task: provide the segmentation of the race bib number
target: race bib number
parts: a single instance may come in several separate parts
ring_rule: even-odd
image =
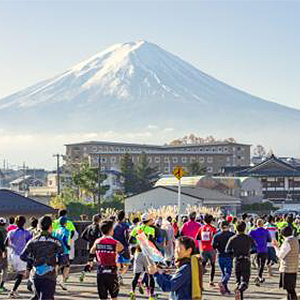
[[[210,241],[211,240],[210,233],[211,232],[203,231],[201,235],[201,240],[204,241]]]

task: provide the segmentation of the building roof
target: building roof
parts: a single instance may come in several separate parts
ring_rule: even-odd
[[[176,177],[174,176],[167,176],[169,177],[164,177],[159,179],[155,184],[155,187],[162,186],[176,186],[178,185],[178,181]],[[206,176],[204,176],[204,175],[202,176],[185,176],[181,178],[181,185],[184,186],[196,186],[200,179]]]
[[[56,213],[56,210],[49,206],[36,201],[30,198],[21,195],[13,191],[4,189],[0,189],[0,214],[10,214],[14,215],[19,214],[29,214],[33,215],[35,214],[39,215],[44,214],[52,214]]]
[[[128,143],[124,142],[124,143],[120,142],[100,141],[89,141],[85,142],[81,142],[77,143],[65,144],[65,146],[69,146],[90,145],[101,145],[122,146],[145,147],[145,148],[149,147],[153,147],[161,149],[167,149],[189,147],[213,146],[222,145],[226,145],[230,144],[234,145],[251,146],[251,144],[246,144],[235,142],[228,142],[224,141],[214,142],[199,144],[193,144],[173,145],[158,145],[148,144]]]
[[[240,199],[222,193],[215,190],[210,189],[201,187],[194,188],[190,187],[181,187],[181,191],[183,194],[191,196],[196,198],[203,199],[207,204],[207,200],[208,200],[210,204],[214,202],[228,202],[233,203],[240,204]],[[167,187],[167,189],[172,190],[176,192],[178,192],[178,188],[174,186],[172,187]]]
[[[236,173],[236,175],[241,176],[254,176],[258,177],[269,176],[282,176],[280,177],[289,176],[300,176],[300,168],[292,165],[283,161],[283,160],[277,158],[273,155],[271,155],[268,159],[254,166]]]
[[[240,205],[241,203],[240,199],[235,197],[229,196],[227,195],[214,190],[200,187],[195,188],[189,187],[181,187],[181,194],[186,195],[203,201],[204,205],[209,205],[213,204],[218,205],[222,204],[226,205],[227,204],[231,204]],[[150,190],[137,194],[127,197],[125,200],[132,197],[146,193],[150,192],[156,189],[165,189],[172,192],[178,193],[178,187],[174,186],[157,186]]]

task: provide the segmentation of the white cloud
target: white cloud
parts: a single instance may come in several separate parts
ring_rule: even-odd
[[[15,166],[22,165],[24,161],[29,167],[42,167],[48,169],[55,169],[55,161],[52,155],[56,153],[65,153],[65,149],[64,145],[70,143],[98,140],[122,142],[144,143],[159,144],[163,144],[175,138],[171,132],[174,130],[170,127],[163,130],[154,127],[151,129],[133,132],[117,132],[113,131],[95,132],[79,132],[55,134],[43,134],[31,133],[21,134],[12,132],[8,132],[0,129],[0,164],[4,159]]]

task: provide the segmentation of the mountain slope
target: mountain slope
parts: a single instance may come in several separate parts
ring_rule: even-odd
[[[202,72],[178,57],[166,51],[154,44],[143,41],[126,43],[114,45],[90,58],[76,65],[65,72],[5,98],[0,99],[0,128],[8,128],[22,131],[27,130],[59,132],[64,131],[114,130],[119,131],[133,131],[153,124],[163,127],[171,127],[180,132],[203,132],[208,134],[212,133],[221,136],[234,136],[238,138],[247,136],[247,140],[251,141],[261,134],[266,140],[274,141],[280,135],[290,134],[300,123],[300,111],[258,98],[228,85]]]

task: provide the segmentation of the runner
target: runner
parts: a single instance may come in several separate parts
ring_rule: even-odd
[[[273,242],[274,247],[275,245],[276,253],[280,260],[280,269],[279,267],[280,275],[280,282],[279,286],[287,291],[287,300],[297,300],[298,298],[295,290],[296,286],[296,282],[298,270],[299,260],[299,245],[298,241],[294,236],[293,230],[291,226],[286,226],[288,227],[283,228],[281,233],[284,238],[284,242],[279,249],[279,244],[275,239]]]
[[[0,271],[1,275],[0,286],[0,292],[8,292],[8,291],[4,286],[6,280],[7,274],[7,253],[6,249],[5,242],[7,236],[7,232],[5,228],[6,224],[6,220],[4,218],[0,218]]]
[[[85,277],[86,272],[91,272],[93,267],[93,263],[97,255],[90,253],[91,248],[92,248],[96,240],[101,237],[100,225],[99,224],[101,220],[101,214],[97,214],[93,216],[93,223],[85,228],[85,229],[82,233],[81,237],[86,241],[88,242],[88,250],[89,254],[88,261],[84,269],[81,273],[79,278],[80,282],[83,282]]]
[[[62,280],[60,283],[60,285],[63,290],[67,290],[66,283],[70,268],[70,261],[69,257],[70,249],[70,232],[66,227],[67,221],[68,221],[66,217],[60,217],[59,222],[59,227],[52,234],[52,236],[56,238],[62,243],[65,257],[66,257],[66,264],[61,268],[62,272]]]
[[[246,223],[242,221],[237,223],[236,228],[238,233],[229,239],[228,243],[226,247],[225,252],[233,255],[235,259],[235,273],[236,279],[235,300],[244,300],[243,296],[244,292],[248,287],[251,271],[250,253],[252,248],[255,244],[254,240],[249,236],[245,234],[246,227]]]
[[[123,245],[112,237],[114,230],[113,225],[113,221],[108,220],[103,222],[100,227],[103,237],[96,240],[94,245],[91,250],[91,253],[97,255],[98,266],[97,279],[98,294],[100,299],[108,299],[108,292],[112,299],[116,300],[118,296],[119,290],[119,286],[116,261],[117,253],[123,252]]]
[[[275,249],[273,244],[273,241],[277,240],[278,242],[278,230],[276,225],[275,224],[275,218],[271,215],[269,215],[267,220],[269,221],[265,224],[265,228],[269,231],[272,241],[272,242],[268,243],[268,259],[267,263],[268,267],[269,275],[271,277],[273,276],[272,271],[272,265],[277,263],[278,259],[277,258]]]
[[[185,236],[193,238],[195,242],[196,247],[198,250],[197,240],[196,242],[197,235],[201,226],[198,222],[194,221],[196,220],[197,213],[195,212],[191,212],[189,215],[189,221],[183,224],[181,231],[181,236]]]
[[[123,245],[123,252],[118,254],[117,260],[119,273],[119,279],[120,285],[123,285],[123,280],[122,275],[124,275],[127,271],[131,262],[130,252],[129,245],[129,227],[127,223],[125,223],[125,213],[123,210],[118,213],[117,218],[118,222],[115,224],[113,238],[118,241]]]
[[[226,294],[230,295],[231,293],[228,287],[228,283],[230,279],[232,271],[232,256],[224,251],[229,240],[233,235],[234,237],[234,233],[230,231],[228,222],[227,221],[223,221],[220,225],[221,231],[215,235],[213,240],[213,244],[212,244],[214,249],[218,250],[218,263],[222,274],[222,278],[220,283],[219,284],[221,294]]]
[[[13,288],[9,294],[9,298],[18,298],[19,296],[17,291],[19,286],[20,285],[25,274],[26,268],[26,263],[20,259],[20,255],[27,243],[32,237],[29,231],[23,228],[26,222],[26,218],[23,216],[17,216],[16,221],[17,229],[12,230],[8,233],[6,243],[11,249],[11,253],[9,259],[11,265],[13,269],[16,273],[16,280]]]
[[[256,277],[255,282],[257,286],[260,286],[265,280],[263,277],[263,273],[266,261],[267,261],[268,255],[268,243],[272,242],[272,240],[269,231],[263,227],[264,223],[262,219],[258,219],[256,225],[257,223],[257,228],[253,230],[251,230],[250,235],[254,240],[256,244],[257,256],[258,273],[258,277]]]
[[[209,214],[205,214],[204,219],[205,225],[201,227],[199,231],[197,236],[201,243],[201,254],[203,261],[202,266],[203,264],[203,270],[205,273],[205,268],[208,261],[210,261],[211,268],[210,281],[210,286],[213,287],[215,286],[214,281],[215,271],[215,267],[216,253],[212,245],[214,235],[217,233],[217,229],[213,226],[212,227],[211,223],[213,220],[213,216]]]
[[[10,217],[9,220],[9,224],[7,228],[7,232],[9,232],[18,228],[18,227],[15,223],[15,219],[14,217]]]
[[[22,260],[27,262],[27,273],[28,275],[32,269],[33,273],[33,278],[35,290],[35,294],[33,299],[44,300],[53,300],[54,298],[56,283],[56,265],[62,266],[67,262],[65,258],[62,244],[56,237],[51,236],[52,226],[52,220],[50,216],[45,216],[40,219],[40,225],[41,233],[28,242],[20,257]]]

